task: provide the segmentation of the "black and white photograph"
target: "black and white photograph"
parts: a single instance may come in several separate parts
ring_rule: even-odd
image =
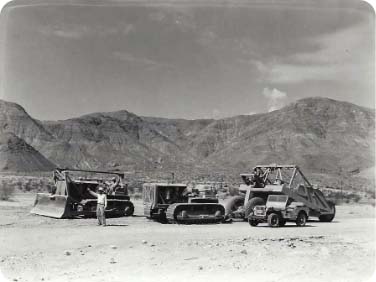
[[[0,16],[0,281],[15,282],[105,282],[207,282],[211,281],[308,282],[369,282],[376,278],[375,160],[375,9],[370,3],[360,0],[15,0],[4,4]]]

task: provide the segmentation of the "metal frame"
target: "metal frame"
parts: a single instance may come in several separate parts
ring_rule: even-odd
[[[253,168],[253,172],[260,168],[262,174],[258,175],[262,178],[263,183],[266,187],[258,188],[250,186],[246,193],[244,206],[249,201],[251,194],[256,197],[265,197],[261,195],[272,193],[282,193],[287,195],[296,201],[303,202],[310,210],[310,215],[318,216],[328,214],[335,212],[320,190],[321,189],[315,189],[297,165],[283,165],[272,164],[268,165],[258,165]],[[273,182],[268,177],[271,172],[276,172],[276,180],[283,180],[282,174],[283,170],[292,170],[288,177],[291,177],[288,182],[281,183],[281,185],[273,183],[266,183],[269,182]],[[249,174],[241,174],[242,178],[253,176],[254,172]],[[301,177],[300,181],[294,184],[294,182],[299,174]],[[299,184],[303,184],[303,189],[299,188]]]
[[[65,168],[64,169],[60,168],[55,168],[54,172],[55,171],[57,171],[61,173],[66,172],[84,172],[100,174],[109,174],[116,175],[122,178],[124,178],[125,174],[123,173],[112,172],[108,171],[104,171],[88,170],[75,169]]]

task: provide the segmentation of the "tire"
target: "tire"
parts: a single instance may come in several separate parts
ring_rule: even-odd
[[[285,226],[286,222],[286,220],[281,218],[279,224],[280,228],[281,227]]]
[[[132,216],[134,213],[134,205],[130,202],[129,201],[129,205],[126,206],[124,210],[124,215],[127,216]]]
[[[272,227],[278,227],[280,222],[280,216],[278,214],[274,213],[270,213],[268,216],[267,221],[269,226]]]
[[[246,204],[244,208],[245,218],[246,220],[249,216],[249,215],[253,209],[256,205],[265,205],[265,200],[259,197],[253,197],[255,198],[251,198]]]
[[[296,225],[300,227],[305,226],[306,222],[307,222],[307,218],[308,218],[305,212],[304,211],[300,211],[296,219]]]
[[[239,207],[244,206],[244,196],[235,196],[231,198],[226,202],[223,205],[225,209],[225,215],[227,216],[231,214],[232,212],[236,211]]]
[[[334,219],[336,212],[335,204],[333,202],[329,201],[328,202],[329,206],[334,210],[333,214],[327,214],[319,216],[319,220],[322,222],[330,222]]]
[[[251,219],[248,219],[248,223],[252,226],[254,227],[258,225],[259,222],[255,220]]]

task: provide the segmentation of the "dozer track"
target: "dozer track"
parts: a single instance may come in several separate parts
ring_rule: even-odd
[[[215,203],[176,203],[171,205],[170,205],[166,211],[166,218],[169,223],[188,224],[195,224],[218,223],[224,220],[225,210],[221,204]]]

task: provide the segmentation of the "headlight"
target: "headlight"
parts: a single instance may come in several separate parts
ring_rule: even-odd
[[[77,207],[77,211],[80,212],[84,211],[83,210],[83,206],[79,205]]]

